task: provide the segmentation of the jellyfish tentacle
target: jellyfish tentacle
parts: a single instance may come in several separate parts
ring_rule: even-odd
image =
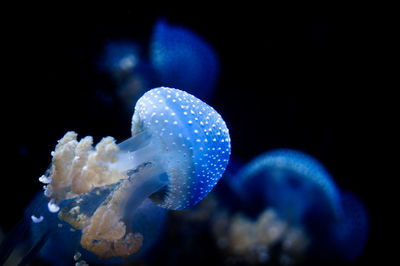
[[[145,146],[150,143],[151,138],[151,134],[147,131],[142,130],[144,131],[138,133],[124,141],[118,144],[118,146],[121,152],[133,152]]]

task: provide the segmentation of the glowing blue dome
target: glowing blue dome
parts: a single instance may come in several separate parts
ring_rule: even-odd
[[[158,138],[163,148],[164,166],[169,176],[170,185],[161,206],[172,209],[182,209],[195,204],[207,195],[220,179],[228,164],[230,153],[230,142],[229,131],[222,117],[210,106],[185,91],[162,87],[147,91],[136,104],[132,125],[132,136],[142,131],[150,132],[153,138]]]

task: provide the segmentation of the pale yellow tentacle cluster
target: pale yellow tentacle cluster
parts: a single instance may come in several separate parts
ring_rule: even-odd
[[[52,152],[53,157],[51,166],[46,177],[49,183],[45,190],[46,196],[51,197],[57,203],[63,200],[75,197],[80,194],[88,192],[91,188],[111,184],[116,182],[122,178],[126,178],[126,174],[110,167],[110,163],[116,162],[116,155],[119,149],[115,142],[114,138],[110,137],[103,138],[93,149],[93,139],[89,136],[77,141],[77,134],[74,132],[67,132],[63,138],[58,143],[54,152]]]
[[[212,221],[214,234],[218,240],[217,244],[231,255],[238,257],[249,263],[265,263],[268,259],[268,251],[275,245],[280,243],[282,247],[281,255],[281,259],[294,260],[292,259],[300,260],[309,246],[309,240],[304,229],[291,226],[278,217],[277,213],[272,209],[266,208],[255,220],[243,214],[238,214],[231,216],[226,212],[221,212],[214,216]]]
[[[81,243],[82,247],[98,255],[103,258],[107,258],[119,256],[125,258],[138,252],[142,246],[143,239],[143,235],[139,233],[126,232],[126,224],[120,220],[121,218],[118,213],[106,206],[101,206],[96,211],[89,221],[85,225],[82,231]]]
[[[45,188],[45,195],[53,199],[58,203],[66,199],[76,198],[72,203],[74,207],[61,210],[58,217],[77,229],[82,230],[81,246],[102,258],[108,258],[120,256],[126,258],[138,252],[142,246],[143,240],[143,235],[126,227],[123,218],[127,200],[131,194],[132,179],[138,176],[129,178],[125,172],[111,166],[117,159],[119,148],[112,137],[105,137],[93,148],[93,140],[90,136],[77,141],[77,134],[69,131],[58,143],[53,154],[52,164],[47,175],[40,178],[42,182],[48,184]],[[107,198],[90,216],[81,211],[80,204],[84,201],[82,197],[87,193],[100,193],[101,188],[111,184],[116,184],[116,187]]]

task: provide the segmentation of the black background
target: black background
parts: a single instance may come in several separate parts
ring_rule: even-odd
[[[376,185],[374,149],[379,140],[376,131],[381,101],[374,68],[379,55],[376,38],[379,38],[378,11],[371,8],[365,10],[362,6],[350,7],[289,7],[277,10],[269,7],[217,7],[192,3],[177,9],[173,7],[146,9],[136,6],[115,6],[98,9],[28,7],[4,10],[7,19],[2,32],[3,47],[2,127],[4,151],[1,200],[2,210],[1,228],[6,232],[16,223],[35,192],[42,188],[38,180],[51,161],[50,151],[67,130],[74,130],[82,136],[91,135],[98,141],[102,136],[113,136],[118,140],[129,138],[131,113],[127,113],[115,94],[115,85],[110,78],[96,71],[96,63],[105,42],[129,37],[146,47],[153,25],[157,18],[164,17],[171,23],[183,25],[203,36],[218,52],[221,62],[221,78],[210,104],[221,113],[228,125],[232,140],[232,154],[244,162],[269,149],[281,147],[300,149],[318,158],[332,174],[340,187],[352,191],[365,202],[370,214],[371,232],[365,252],[355,264],[363,265],[367,262],[380,261],[378,238],[380,234],[380,206],[376,200],[378,187]]]

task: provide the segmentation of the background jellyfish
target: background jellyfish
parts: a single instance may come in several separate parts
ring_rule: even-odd
[[[257,213],[267,205],[272,206],[281,211],[281,216],[294,223],[302,223],[309,211],[317,210],[322,219],[323,216],[340,215],[340,201],[337,189],[330,175],[317,160],[304,153],[293,150],[283,149],[268,152],[259,156],[246,166],[240,170],[236,177],[232,179],[232,186],[234,190],[243,201],[248,203]],[[261,206],[256,206],[258,201]]]
[[[285,149],[281,149],[268,152],[259,156],[243,168],[232,179],[225,179],[240,201],[237,206],[236,213],[226,207],[215,213],[212,227],[222,249],[248,263],[262,263],[273,260],[280,264],[298,263],[305,260],[309,262],[330,260],[347,261],[352,260],[360,255],[367,239],[368,225],[368,217],[364,206],[355,196],[347,192],[339,191],[329,174],[317,160],[302,152]]]
[[[219,73],[219,60],[215,51],[208,43],[199,36],[188,29],[181,26],[170,25],[165,20],[158,20],[154,26],[150,47],[150,61],[157,72],[161,83],[170,86],[182,88],[187,88],[189,92],[204,100],[209,98],[216,85]]]
[[[213,47],[200,37],[189,29],[182,27],[169,25],[163,20],[159,20],[154,24],[148,47],[141,45],[132,41],[120,41],[108,42],[104,47],[99,63],[99,67],[102,71],[110,74],[116,82],[118,99],[121,99],[125,106],[130,110],[139,97],[143,95],[147,89],[160,84],[184,89],[203,100],[208,100],[215,89],[219,74],[219,60],[216,52]],[[141,51],[149,51],[148,57]]]
[[[212,107],[183,91],[162,87],[147,92],[137,103],[132,121],[132,138],[117,145],[112,137],[103,138],[94,148],[92,137],[86,137],[78,141],[76,132],[68,132],[58,143],[52,154],[52,163],[48,171],[38,179],[45,184],[44,195],[50,199],[47,206],[50,213],[58,213],[57,218],[70,225],[49,237],[47,248],[52,249],[51,241],[61,241],[71,231],[81,230],[79,242],[82,248],[95,254],[101,259],[110,259],[112,263],[114,257],[128,258],[139,252],[145,244],[146,232],[150,232],[154,229],[155,233],[150,233],[148,244],[154,242],[160,230],[163,217],[148,199],[164,208],[177,210],[193,206],[209,193],[222,175],[228,163],[230,152],[230,140],[228,130],[222,118]],[[35,239],[47,238],[47,232],[57,230],[52,220],[49,225],[36,231]],[[39,207],[43,208],[43,200],[41,196]],[[35,215],[34,223],[40,224]],[[147,223],[145,219],[157,221]],[[70,242],[77,247],[76,241]],[[74,250],[71,246],[67,251]],[[73,238],[80,235],[75,233]]]

